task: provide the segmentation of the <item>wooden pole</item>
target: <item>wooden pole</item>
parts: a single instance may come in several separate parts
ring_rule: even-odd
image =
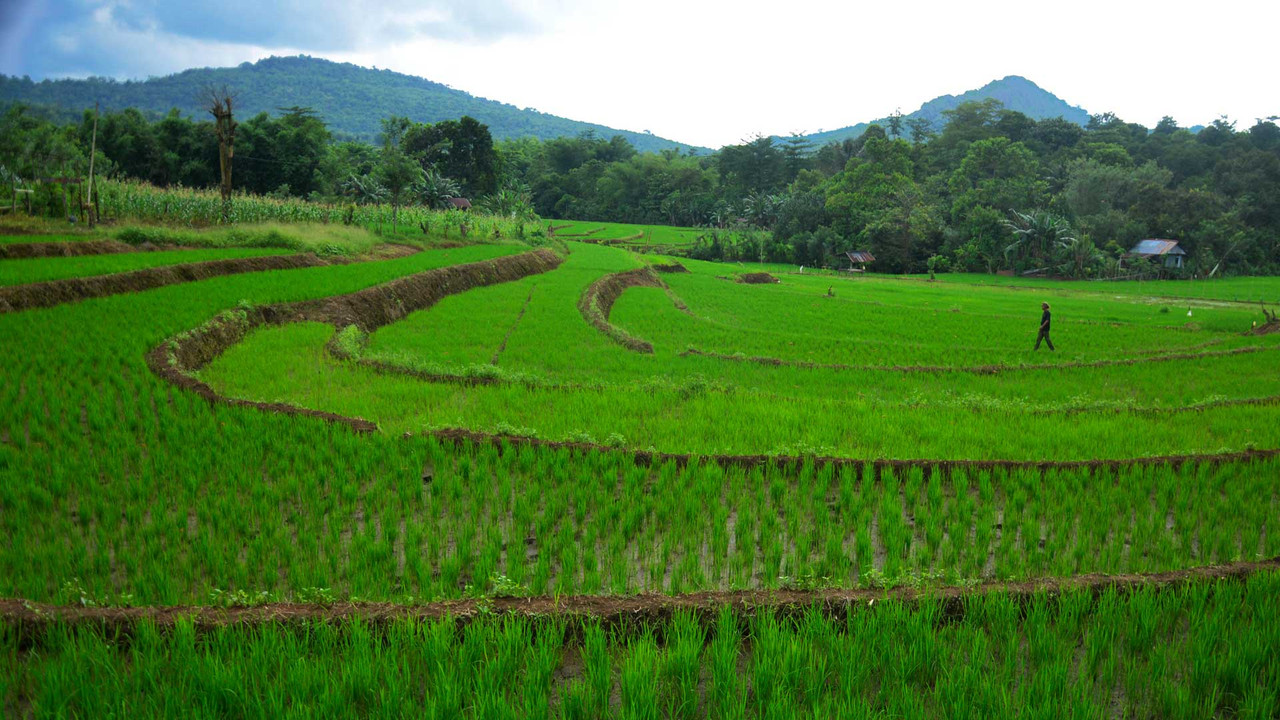
[[[98,122],[99,104],[95,102],[95,112],[92,136],[91,141],[91,151],[89,173],[87,204],[90,208],[86,211],[88,214],[88,224],[89,228],[93,228],[95,223],[95,214],[93,211],[93,195],[94,163],[96,148],[96,130]]]

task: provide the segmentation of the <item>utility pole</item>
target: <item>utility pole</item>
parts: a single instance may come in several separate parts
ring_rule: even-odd
[[[89,172],[87,206],[88,227],[92,229],[96,220],[93,201],[94,167],[94,163],[96,151],[96,130],[98,122],[99,110],[99,103],[95,102],[95,111],[92,135],[91,140],[91,150]]]

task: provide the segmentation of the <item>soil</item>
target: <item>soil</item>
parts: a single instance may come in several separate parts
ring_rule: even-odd
[[[737,282],[748,284],[763,284],[778,283],[781,281],[771,274],[763,272],[747,273],[737,276]]]
[[[353,258],[341,257],[321,258],[311,253],[230,259],[178,264],[106,275],[64,279],[0,288],[0,313],[21,311],[123,293],[143,291],[165,286],[197,281],[219,276],[262,271],[293,269],[403,257],[418,252],[416,248],[398,245],[384,245],[369,254]]]
[[[394,621],[452,619],[462,626],[477,618],[507,613],[532,618],[597,618],[610,628],[640,631],[643,623],[668,621],[677,611],[691,612],[705,625],[713,623],[723,606],[747,616],[763,611],[798,617],[815,606],[831,617],[843,618],[854,612],[873,611],[878,603],[940,601],[942,620],[960,620],[974,604],[971,597],[1002,593],[1025,603],[1037,597],[1053,597],[1064,592],[1081,591],[1097,595],[1107,591],[1130,592],[1142,589],[1177,589],[1189,585],[1244,581],[1256,573],[1280,570],[1280,557],[1257,562],[1241,562],[1153,574],[1087,575],[1016,582],[988,582],[969,587],[941,586],[852,589],[719,591],[674,595],[648,594],[607,596],[517,597],[454,600],[415,605],[364,602],[328,604],[272,603],[248,607],[156,606],[131,608],[64,606],[9,599],[0,600],[0,622],[17,627],[24,642],[32,643],[48,629],[77,624],[97,625],[109,636],[129,637],[137,624],[146,620],[162,628],[174,626],[179,619],[190,619],[199,630],[272,624],[295,625],[311,622],[344,622],[358,619],[377,627]]]
[[[1263,324],[1251,329],[1247,334],[1258,336],[1267,335],[1280,332],[1280,320],[1272,320],[1267,321]]]
[[[689,273],[690,271],[683,265],[677,262],[670,262],[672,263],[660,264],[655,264],[651,266],[654,271],[661,273]]]

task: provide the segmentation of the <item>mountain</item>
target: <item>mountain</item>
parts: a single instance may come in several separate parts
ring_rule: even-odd
[[[40,82],[0,75],[0,104],[20,102],[46,107],[71,118],[100,101],[105,109],[137,108],[149,113],[164,113],[175,107],[188,116],[207,116],[198,99],[200,88],[225,85],[237,95],[239,117],[248,118],[260,112],[276,113],[278,109],[296,106],[309,107],[320,113],[336,135],[371,141],[378,135],[381,119],[392,114],[405,115],[418,122],[434,122],[469,115],[487,125],[496,140],[532,136],[543,140],[564,136],[575,136],[589,131],[607,139],[615,134],[624,136],[641,152],[678,148],[685,150],[692,146],[656,136],[572,120],[479,97],[420,77],[305,56],[273,57],[231,68],[195,68],[168,76],[122,82],[106,78],[46,80]]]
[[[946,123],[944,112],[966,102],[993,98],[1001,102],[1006,109],[1017,111],[1037,120],[1060,117],[1083,126],[1089,122],[1089,113],[1080,107],[1071,105],[1027,79],[1016,75],[1012,75],[989,83],[981,88],[958,95],[944,95],[926,102],[917,110],[902,118],[924,117],[930,121],[935,131],[940,131]],[[877,124],[887,128],[887,117],[835,130],[821,132],[804,136],[819,146],[861,136],[870,124]]]

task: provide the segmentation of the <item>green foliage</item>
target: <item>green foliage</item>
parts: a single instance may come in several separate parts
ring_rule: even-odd
[[[1274,597],[1280,586],[1275,572],[1263,572],[1246,580],[1095,593],[1086,589],[1024,597],[998,593],[970,595],[944,609],[937,598],[871,600],[843,605],[843,614],[815,604],[745,613],[724,605],[706,629],[688,612],[604,629],[596,620],[583,620],[579,632],[565,633],[566,620],[480,613],[462,625],[454,619],[327,622],[219,628],[199,635],[190,619],[179,619],[171,629],[145,622],[121,636],[93,625],[53,626],[41,637],[0,631],[0,666],[11,683],[1,700],[27,703],[38,714],[98,717],[123,707],[135,715],[278,716],[341,718],[397,716],[457,717],[468,715],[559,718],[881,717],[966,718],[1079,715],[1178,718],[1230,717],[1269,718],[1280,712],[1279,618]]]
[[[433,124],[394,118],[396,143],[382,150],[333,135],[314,110],[292,101],[276,117],[260,114],[241,121],[235,187],[262,202],[302,197],[321,203],[344,202],[343,213],[289,207],[298,219],[332,215],[342,223],[358,223],[359,207],[390,204],[385,221],[398,233],[401,208],[416,202],[437,209],[447,197],[466,195],[477,209],[509,219],[553,218],[769,233],[769,240],[728,241],[714,236],[680,253],[705,259],[782,261],[814,267],[839,267],[847,250],[869,250],[878,258],[873,270],[921,273],[932,255],[944,256],[955,270],[990,272],[1012,269],[1085,277],[1122,275],[1120,257],[1140,238],[1174,238],[1188,254],[1185,276],[1280,272],[1280,131],[1270,119],[1242,131],[1223,121],[1195,134],[1164,121],[1156,133],[1108,114],[1087,118],[1019,78],[1007,78],[974,95],[943,99],[902,120],[894,135],[875,124],[819,148],[801,136],[784,141],[758,136],[707,155],[673,149],[637,154],[649,145],[591,131],[547,139],[507,136],[481,115],[431,117]],[[164,187],[209,187],[216,183],[217,151],[210,124],[172,113],[160,119],[129,109],[102,115],[96,164],[106,178],[137,178]],[[85,173],[91,116],[62,127],[31,110],[14,105],[0,121],[0,197],[18,185],[34,185],[31,204],[34,214],[56,218],[82,213],[74,196],[64,197],[61,186],[32,181],[41,177]],[[1060,215],[1073,228],[1071,248],[1035,255],[1005,254],[1016,238],[1004,222],[1012,213]],[[265,61],[271,73],[306,69],[306,59]],[[403,223],[429,233],[436,222],[429,215]],[[476,230],[470,222],[447,227],[458,235]],[[241,210],[238,219],[267,219]],[[432,173],[420,179],[413,166]]]
[[[429,124],[470,115],[489,126],[496,138],[533,137],[547,139],[592,132],[607,136],[618,134],[647,152],[689,146],[649,134],[627,131],[581,122],[474,96],[430,80],[385,70],[377,70],[305,56],[272,57],[234,67],[194,69],[148,80],[120,82],[109,78],[47,80],[37,83],[28,79],[0,75],[0,103],[22,102],[40,106],[54,106],[60,118],[77,117],[83,108],[92,108],[97,100],[110,109],[138,108],[140,117],[158,117],[176,107],[185,117],[205,117],[205,110],[197,100],[200,90],[208,85],[232,87],[238,95],[237,113],[249,117],[299,106],[320,109],[323,121],[343,138],[373,141],[381,130],[380,121],[390,109]]]

